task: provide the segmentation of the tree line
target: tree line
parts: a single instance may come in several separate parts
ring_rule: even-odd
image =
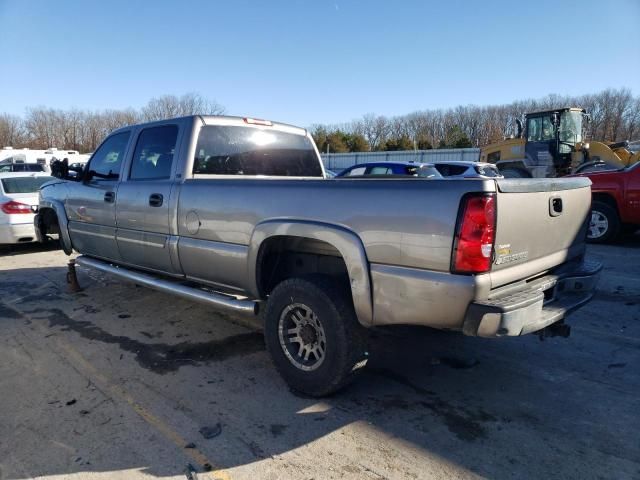
[[[633,95],[628,88],[605,90],[595,94],[576,96],[549,95],[541,99],[522,100],[502,105],[478,106],[459,106],[447,109],[423,110],[396,117],[388,117],[369,113],[352,122],[333,125],[311,125],[310,130],[321,152],[387,151],[398,150],[477,147],[501,140],[515,133],[515,120],[521,118],[523,113],[571,106],[584,107],[592,116],[587,128],[587,139],[609,141],[633,140],[640,137],[640,97]],[[0,147],[7,146],[41,149],[52,147],[89,152],[93,151],[106,135],[115,129],[131,124],[193,114],[224,114],[224,106],[197,93],[188,93],[181,96],[169,95],[153,98],[142,108],[113,109],[98,111],[71,109],[66,110],[43,107],[28,108],[24,116],[0,114]]]
[[[587,127],[587,139],[602,141],[613,141],[632,140],[640,138],[640,97],[634,96],[628,88],[605,90],[595,94],[576,96],[549,95],[543,98],[516,101],[509,104],[484,106],[459,106],[455,108],[419,111],[396,117],[388,117],[369,113],[349,123],[330,125],[313,124],[311,131],[320,151],[334,153],[364,151],[386,151],[420,149],[480,147],[516,134],[516,119],[521,119],[524,113],[568,107],[583,107],[590,114],[591,120]]]
[[[111,131],[126,125],[194,114],[208,114],[212,115],[223,114],[225,110],[223,106],[196,93],[188,93],[181,96],[167,95],[153,98],[144,106],[137,110],[132,108],[122,109],[111,109],[96,111],[73,109],[66,110],[49,108],[43,106],[28,108],[24,117],[4,113],[0,115],[0,147],[9,146],[16,148],[44,149],[52,147],[91,153]]]

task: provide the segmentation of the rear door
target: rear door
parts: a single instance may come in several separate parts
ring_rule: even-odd
[[[87,168],[88,175],[80,182],[68,182],[68,195],[65,207],[69,223],[69,232],[74,248],[81,253],[116,261],[120,260],[116,239],[116,200],[118,185],[124,158],[128,147],[131,132],[127,130],[116,133],[110,136],[103,142],[90,159]]]
[[[174,184],[174,173],[177,156],[180,127],[175,123],[153,126],[142,129],[137,136],[134,153],[124,180],[119,187],[117,205],[117,243],[123,261],[141,267],[169,273],[179,273],[179,267],[172,264],[170,239],[171,235],[170,220],[170,206]]]
[[[542,272],[580,255],[584,252],[586,236],[587,220],[590,215],[591,193],[589,178],[575,178],[562,179],[501,179],[496,181],[498,189],[496,213],[497,215],[494,259],[491,272],[492,286],[495,287]]]

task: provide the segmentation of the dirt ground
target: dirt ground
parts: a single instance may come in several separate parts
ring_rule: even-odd
[[[400,328],[374,332],[371,363],[360,380],[342,393],[321,401],[293,395],[277,374],[266,354],[258,324],[81,269],[82,293],[68,294],[65,278],[67,258],[61,251],[28,244],[0,251],[0,479],[52,478],[313,479],[566,478],[585,479],[640,479],[640,234],[614,245],[589,247],[589,254],[606,263],[596,299],[568,319],[573,328],[570,339],[554,338],[542,342],[535,336],[494,340],[473,338],[416,328]]]

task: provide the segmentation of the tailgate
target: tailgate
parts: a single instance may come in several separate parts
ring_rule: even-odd
[[[505,179],[497,180],[497,211],[494,260],[491,272],[491,283],[493,288],[538,274],[584,253],[588,217],[590,213],[591,199],[591,181],[586,178],[552,179]]]

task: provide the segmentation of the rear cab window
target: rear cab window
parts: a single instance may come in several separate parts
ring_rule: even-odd
[[[201,128],[198,139],[193,170],[194,175],[201,174],[231,176],[266,176],[289,177],[323,177],[320,161],[312,143],[307,136],[273,129],[266,129],[248,126],[208,125]]]

